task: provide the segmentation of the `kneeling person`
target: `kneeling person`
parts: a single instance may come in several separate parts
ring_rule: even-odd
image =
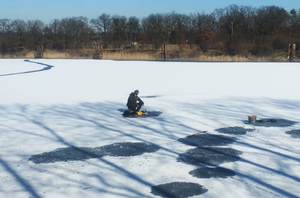
[[[139,112],[141,108],[144,104],[144,102],[138,97],[139,91],[137,90],[133,91],[135,92],[130,93],[129,97],[128,98],[126,106],[128,107],[128,109],[132,115],[136,115],[137,113],[138,112]]]

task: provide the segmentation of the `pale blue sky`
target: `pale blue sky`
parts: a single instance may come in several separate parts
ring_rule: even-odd
[[[47,23],[54,19],[60,19],[67,17],[83,16],[89,19],[97,18],[100,15],[104,13],[111,15],[122,15],[127,17],[134,16],[141,18],[149,16],[151,14],[176,12],[181,14],[202,13],[210,14],[217,8],[225,8],[232,4],[257,7],[273,5],[282,7],[288,11],[294,8],[299,11],[300,7],[300,0],[0,0],[0,19],[6,18],[12,20],[16,19],[31,20],[39,19],[44,22]]]

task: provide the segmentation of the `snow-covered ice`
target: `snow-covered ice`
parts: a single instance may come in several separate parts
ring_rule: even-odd
[[[186,182],[198,184],[207,189],[206,193],[194,197],[300,197],[300,138],[294,138],[284,132],[300,129],[300,93],[297,87],[300,83],[299,75],[300,71],[299,63],[183,62],[87,60],[34,59],[30,60],[16,59],[0,59],[0,191],[0,197],[160,197],[151,193],[151,187],[172,182]],[[225,178],[195,178],[189,173],[200,166],[178,162],[178,155],[196,147],[181,143],[177,140],[204,130],[206,134],[227,135],[218,133],[216,129],[235,126],[255,130],[244,135],[229,135],[237,138],[237,142],[225,146],[242,152],[239,160],[218,165],[234,171],[236,175]],[[158,151],[130,157],[105,155],[101,157],[82,160],[64,161],[52,163],[35,163],[29,159],[31,156],[53,151],[58,148],[81,147],[96,148],[123,142],[140,142],[160,146]],[[120,111],[124,110],[128,94],[138,88],[145,105],[142,109],[162,111],[160,117],[133,119],[123,118]],[[259,118],[279,118],[293,121],[297,123],[287,127],[265,127],[249,125],[244,122],[249,114],[255,114]]]

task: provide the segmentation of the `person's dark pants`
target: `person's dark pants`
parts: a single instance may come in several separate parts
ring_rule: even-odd
[[[136,110],[137,112],[140,111],[140,110],[142,106],[141,104],[137,104]]]
[[[137,112],[140,111],[141,108],[143,104],[138,103],[136,106],[128,106],[128,108],[129,110]]]

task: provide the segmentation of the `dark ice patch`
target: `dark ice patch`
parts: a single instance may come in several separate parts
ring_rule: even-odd
[[[189,172],[189,174],[195,177],[200,178],[224,178],[231,177],[235,175],[235,172],[229,169],[224,168],[220,167],[212,168],[208,167],[204,167],[202,168],[198,168],[194,170]]]
[[[255,130],[253,129],[246,129],[242,127],[225,127],[227,128],[222,128],[216,129],[217,132],[227,134],[242,135],[246,134],[247,132],[251,132]]]
[[[240,158],[238,155],[242,154],[242,152],[231,148],[213,147],[196,147],[198,148],[188,150],[184,153],[183,154],[179,154],[179,156],[177,159],[177,161],[193,165],[210,165],[215,166],[224,163],[229,162],[233,162],[239,160]]]
[[[91,158],[96,158],[103,157],[104,155],[102,151],[97,148],[77,147],[70,147],[66,148],[59,148],[54,150],[54,151],[42,153],[42,154],[33,155],[28,159],[30,160],[37,164],[40,163],[52,163],[62,161],[70,161],[85,160]]]
[[[230,144],[236,141],[236,138],[227,136],[211,134],[204,133],[206,134],[201,134],[178,139],[178,141],[187,145],[195,146],[199,147],[210,146],[221,146]]]
[[[290,130],[292,131],[288,131],[284,133],[291,135],[291,137],[296,138],[300,138],[300,130]]]
[[[127,157],[134,156],[142,155],[143,153],[147,153],[156,152],[160,147],[156,145],[143,143],[137,143],[125,142],[123,143],[117,143],[101,147],[101,148],[103,151],[104,155],[112,156],[116,157],[123,156]]]
[[[141,98],[152,98],[161,97],[161,95],[150,95],[146,96],[141,96]]]
[[[297,123],[297,122],[292,121],[284,119],[259,119],[261,120],[256,120],[256,121],[253,125],[257,126],[268,127],[286,127],[291,126]]]
[[[162,114],[162,112],[158,111],[141,111],[143,112],[142,115],[133,115],[128,111],[130,110],[125,110],[122,115],[124,116],[122,117],[131,118],[143,118],[152,117],[156,117]]]
[[[125,143],[117,143],[100,147],[75,147],[59,148],[54,150],[54,151],[42,153],[42,154],[33,155],[28,159],[37,164],[40,163],[51,163],[65,161],[80,161],[92,158],[99,158],[105,156],[112,156],[116,157],[121,156],[125,157],[141,155],[144,153],[156,152],[160,147],[152,144],[124,142]]]
[[[162,114],[162,112],[160,111],[147,111],[146,114],[143,113],[142,117],[156,117]]]
[[[155,195],[166,198],[186,198],[194,196],[203,194],[207,192],[208,190],[201,185],[197,184],[198,183],[182,182],[171,182],[173,183],[168,183],[155,186],[152,187],[151,193],[154,195]]]

